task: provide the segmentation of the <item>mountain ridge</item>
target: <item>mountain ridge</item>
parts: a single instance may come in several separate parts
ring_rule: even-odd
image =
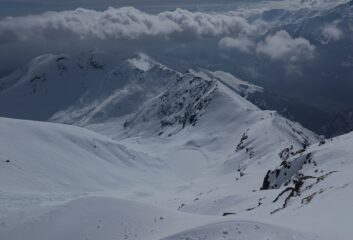
[[[4,196],[0,204],[0,211],[6,213],[0,219],[0,235],[10,240],[30,232],[37,236],[54,236],[40,226],[45,225],[51,228],[62,221],[76,219],[77,215],[87,216],[87,221],[62,227],[64,238],[74,239],[82,233],[102,237],[120,236],[135,239],[143,239],[140,234],[148,235],[147,239],[161,238],[172,239],[195,239],[206,236],[246,239],[244,232],[276,239],[326,239],[330,235],[328,226],[332,215],[339,225],[332,234],[345,240],[350,230],[349,221],[352,180],[350,155],[353,136],[349,134],[333,139],[324,139],[299,124],[285,118],[275,111],[262,110],[248,100],[255,93],[263,93],[265,89],[243,81],[225,72],[200,69],[179,73],[142,54],[114,63],[108,60],[104,68],[83,69],[84,73],[92,71],[98,75],[78,79],[87,83],[86,88],[72,94],[69,106],[62,104],[52,107],[53,115],[47,114],[49,120],[56,123],[0,118],[0,185],[0,189]],[[37,93],[41,101],[31,101],[32,107],[40,113],[48,95],[43,93],[55,87],[45,85],[54,81],[58,84],[77,84],[54,74],[52,78],[42,83],[33,94],[24,94],[26,101],[30,102]],[[31,89],[31,76],[27,76],[0,95],[0,99],[8,103],[12,97]],[[203,224],[185,225],[177,223],[190,216]],[[340,217],[331,208],[322,212],[323,207],[340,203]],[[62,57],[52,55],[49,65],[58,70],[57,59]],[[120,211],[105,217],[112,207]],[[31,213],[44,206],[45,212]],[[309,221],[318,221],[311,230]],[[74,71],[79,73],[82,69],[75,65]],[[315,214],[322,214],[322,219],[315,219]],[[120,225],[114,228],[114,221],[119,221]],[[26,219],[20,221],[22,211]],[[137,213],[133,208],[144,209]],[[238,225],[236,232],[232,227]],[[66,208],[73,209],[73,214]],[[261,218],[265,224],[258,222]]]

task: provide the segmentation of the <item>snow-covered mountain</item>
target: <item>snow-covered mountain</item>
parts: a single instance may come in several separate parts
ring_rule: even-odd
[[[18,70],[6,77],[0,80],[0,93],[1,99],[0,104],[1,112],[1,116],[38,120],[47,120],[55,113],[59,110],[69,106],[80,97],[89,89],[93,88],[99,84],[101,76],[108,73],[117,60],[115,56],[96,51],[84,52],[77,56],[47,54],[34,59],[24,67]]]
[[[263,111],[245,99],[255,92],[262,92],[262,88],[240,80],[229,74],[222,72],[212,72],[205,70],[190,70],[184,74],[174,71],[143,54],[139,54],[135,57],[124,61],[104,78],[99,86],[89,90],[72,106],[55,114],[50,120],[63,123],[68,123],[83,126],[124,141],[127,145],[132,144],[131,148],[139,149],[141,145],[148,146],[152,138],[154,143],[164,141],[159,145],[168,150],[146,149],[146,153],[161,158],[165,157],[155,154],[163,152],[167,154],[177,149],[181,152],[190,148],[195,149],[203,155],[208,157],[211,163],[219,165],[219,158],[228,163],[232,173],[237,169],[245,169],[256,162],[250,159],[261,159],[262,164],[269,163],[268,168],[273,167],[273,161],[269,162],[265,159],[280,159],[279,154],[285,148],[292,147],[294,151],[299,151],[307,145],[317,141],[316,135],[302,127],[298,124],[285,119],[275,112],[271,111]],[[136,146],[137,138],[140,143]]]
[[[26,68],[0,80],[3,87],[0,93],[1,116],[57,122],[51,123],[0,118],[0,239],[12,240],[24,238],[33,239],[198,239],[206,238],[245,239],[349,239],[352,234],[349,224],[352,196],[351,157],[352,134],[329,140],[325,140],[298,124],[283,117],[275,111],[262,110],[249,101],[255,94],[266,92],[263,88],[241,80],[225,72],[198,69],[180,73],[142,54],[123,60],[118,56],[94,52],[81,57],[64,55],[47,55],[35,59]],[[337,213],[329,206],[339,206]],[[333,220],[338,224],[328,227]]]
[[[115,68],[105,75],[101,75],[97,85],[90,88],[70,106],[64,109],[58,109],[59,111],[51,117],[51,121],[80,125],[86,125],[94,123],[99,123],[118,118],[122,119],[138,109],[144,102],[158,94],[168,85],[176,81],[180,74],[172,70],[153,60],[144,54],[138,54],[134,57],[123,61]]]

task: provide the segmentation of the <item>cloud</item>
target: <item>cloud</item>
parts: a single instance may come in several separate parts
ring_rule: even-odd
[[[281,30],[272,35],[267,36],[264,41],[259,42],[257,45],[256,50],[258,54],[261,54],[269,57],[273,60],[282,60],[292,62],[296,62],[301,60],[305,60],[313,58],[314,50],[315,52],[315,47],[307,40],[301,37],[295,38],[291,37],[287,31]]]
[[[218,54],[217,44],[220,39],[228,36],[234,38],[242,36],[250,38],[263,34],[264,24],[260,22],[254,22],[250,23],[236,11],[212,12],[194,12],[183,9],[177,9],[173,11],[164,11],[152,14],[141,11],[133,7],[111,8],[101,11],[80,8],[72,11],[54,11],[33,15],[0,18],[0,73],[5,70],[10,71],[24,64],[31,59],[40,55],[48,53],[68,53],[73,54],[94,49],[98,49],[119,54],[127,54],[139,51],[143,51],[152,54],[174,56],[173,59],[184,58],[185,63],[191,65],[186,59],[194,58],[206,63],[205,55]],[[197,61],[193,60],[195,66]]]
[[[191,12],[187,10],[179,9],[172,11],[168,11],[157,14],[148,14],[132,7],[114,8],[111,7],[104,11],[89,10],[81,8],[73,11],[51,12],[47,12],[43,14],[15,17],[6,17],[0,21],[0,44],[11,43],[16,41],[23,42],[33,41],[42,39],[52,41],[64,39],[76,39],[83,40],[88,39],[113,40],[126,39],[130,40],[148,37],[153,38],[160,38],[168,40],[184,40],[207,37],[226,36],[251,35],[261,30],[255,25],[249,24],[244,18],[237,16],[235,12],[219,13],[215,13]]]
[[[234,48],[239,50],[240,51],[249,53],[253,50],[255,45],[254,41],[249,38],[245,36],[241,36],[237,38],[228,37],[222,38],[219,42],[219,47],[228,49],[229,48]]]
[[[243,52],[250,53],[255,52],[269,57],[273,60],[286,60],[290,62],[296,62],[299,60],[312,58],[315,48],[309,41],[301,37],[297,38],[292,38],[287,31],[282,30],[270,35],[269,35],[262,41],[256,43],[255,40],[247,36],[242,35],[237,37],[225,37],[220,40],[218,44],[220,48],[232,49],[236,49]]]
[[[337,26],[337,23],[332,23],[323,27],[322,32],[322,33],[324,37],[327,41],[337,41],[342,39],[343,37],[343,33],[341,29]]]

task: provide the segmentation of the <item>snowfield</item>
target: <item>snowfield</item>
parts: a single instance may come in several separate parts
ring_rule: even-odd
[[[135,182],[141,182],[156,181],[156,178],[160,177],[158,169],[166,168],[165,164],[157,159],[152,159],[144,154],[128,149],[114,140],[84,129],[66,125],[9,119],[0,118],[1,150],[0,156],[2,167],[0,177],[0,183],[2,191],[21,192],[27,191],[34,192],[81,192],[118,189],[127,187],[132,188]],[[167,174],[167,170],[161,170],[160,174]],[[136,176],[131,179],[131,175]]]
[[[263,237],[270,239],[297,239],[301,240],[308,239],[317,239],[309,235],[304,235],[287,229],[255,222],[231,220],[233,221],[223,221],[219,218],[213,218],[197,215],[193,215],[169,211],[148,205],[114,198],[102,197],[87,197],[76,200],[54,207],[48,209],[39,216],[31,218],[4,232],[1,239],[23,239],[23,237],[30,240],[47,239],[59,240],[60,239],[147,239],[197,239],[208,238],[215,239],[219,238],[242,239],[256,239]]]
[[[263,111],[247,100],[255,92],[263,92],[263,88],[243,81],[227,73],[200,69],[179,73],[142,54],[121,61],[116,57],[95,52],[78,56],[46,55],[33,60],[26,68],[0,80],[0,115],[6,117],[24,118],[32,120],[19,120],[11,118],[0,118],[0,239],[9,240],[102,239],[179,240],[213,239],[283,239],[294,240],[351,239],[353,232],[351,225],[353,194],[353,133],[325,140],[300,125],[285,118],[274,111]],[[13,101],[17,108],[6,105]]]

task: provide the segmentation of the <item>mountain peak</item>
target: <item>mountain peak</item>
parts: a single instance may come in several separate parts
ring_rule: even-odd
[[[136,55],[126,61],[129,63],[138,69],[139,69],[145,72],[149,70],[158,63],[146,54],[144,53],[137,53]]]

